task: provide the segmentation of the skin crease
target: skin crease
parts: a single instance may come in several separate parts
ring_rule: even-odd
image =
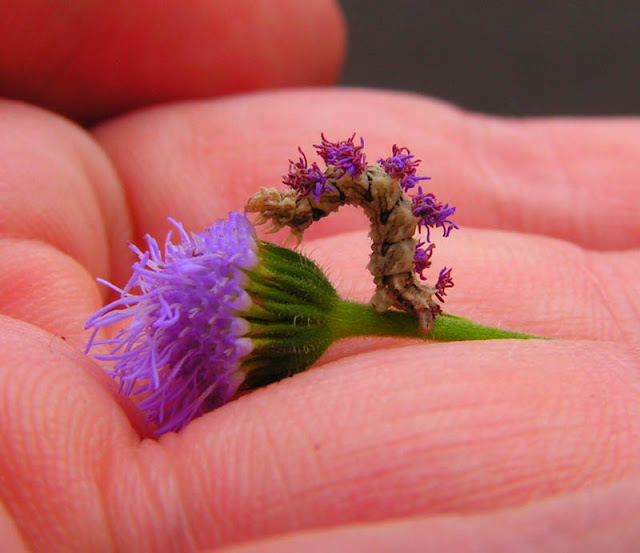
[[[310,89],[266,92],[162,106],[106,121],[90,133],[44,109],[10,101],[0,101],[0,250],[4,264],[0,277],[0,539],[5,551],[354,551],[517,551],[634,551],[640,537],[640,410],[639,331],[640,209],[640,124],[634,119],[506,120],[465,113],[441,102],[406,94],[357,90]],[[460,230],[438,243],[433,266],[453,266],[456,286],[448,295],[446,310],[481,322],[558,338],[550,341],[431,344],[397,340],[354,340],[336,346],[314,369],[248,395],[191,423],[184,431],[153,441],[132,404],[117,395],[115,384],[82,352],[84,320],[105,301],[106,292],[93,281],[98,276],[124,284],[131,261],[125,240],[140,244],[144,232],[163,237],[171,215],[195,231],[235,208],[260,187],[277,185],[300,144],[309,154],[321,131],[334,141],[355,132],[365,137],[369,161],[388,155],[393,142],[411,147],[438,198],[457,205]],[[344,296],[366,301],[374,288],[365,269],[368,246],[364,216],[348,209],[311,228],[302,249],[321,263]],[[81,113],[111,113],[120,106],[90,97],[83,104],[73,92],[94,86],[90,74],[62,74],[57,94]],[[288,45],[284,55],[305,56],[318,66],[314,82],[321,84],[338,69],[339,49],[317,59]],[[336,6],[320,1],[307,9],[322,11],[339,45],[342,37]],[[147,75],[142,71],[138,82],[121,81],[135,106]],[[174,68],[174,80],[201,79],[187,62]],[[27,25],[15,3],[6,2],[16,22]],[[204,87],[212,97],[226,90],[220,81]],[[224,49],[227,37],[211,36],[212,48]],[[47,65],[27,50],[21,62]],[[29,89],[17,84],[16,95],[30,100]],[[2,83],[16,75],[1,67]],[[160,87],[157,93],[168,101],[175,96]],[[265,86],[258,78],[249,88]]]
[[[640,480],[606,486],[601,489],[539,502],[526,507],[494,513],[463,517],[454,515],[426,518],[414,518],[377,524],[345,526],[330,530],[301,532],[256,543],[222,549],[223,553],[287,553],[291,552],[322,553],[329,551],[362,551],[420,553],[427,551],[438,551],[510,553],[572,553],[578,551],[585,553],[608,551],[631,551],[637,546],[638,530],[632,525],[623,526],[619,523],[631,513],[637,513],[640,505]],[[501,524],[501,532],[496,532],[496,524]]]

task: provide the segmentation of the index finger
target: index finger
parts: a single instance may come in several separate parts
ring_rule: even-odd
[[[358,90],[298,90],[171,106],[123,118],[97,129],[96,135],[121,174],[140,230],[161,236],[166,232],[169,211],[190,226],[201,227],[232,209],[239,209],[261,186],[280,187],[290,158],[297,159],[298,144],[314,159],[312,144],[317,143],[321,130],[332,140],[348,137],[355,131],[366,140],[365,149],[369,164],[389,155],[393,144],[407,147],[422,161],[418,174],[432,176],[427,188],[441,200],[456,206],[455,221],[461,225],[536,233],[570,241],[586,248],[608,250],[640,246],[640,125],[636,120],[594,119],[560,119],[512,120],[467,113],[440,102],[409,94]],[[312,227],[306,238],[366,227],[366,218],[340,212]]]
[[[205,0],[152,2],[95,0],[79,2],[56,0],[31,2],[4,0],[0,23],[0,95],[35,103],[84,121],[93,121],[143,105],[176,99],[199,97],[281,86],[323,84],[334,81],[342,59],[344,46],[344,28],[340,11],[333,0],[312,0],[301,2],[278,0],[255,2],[248,0]],[[320,28],[323,40],[317,39]]]

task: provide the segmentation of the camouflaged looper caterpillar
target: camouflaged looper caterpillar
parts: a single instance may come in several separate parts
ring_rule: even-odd
[[[323,173],[315,163],[309,166],[304,152],[298,162],[290,161],[290,172],[282,181],[291,188],[282,191],[274,188],[264,188],[246,202],[246,212],[257,213],[256,224],[270,223],[269,231],[274,232],[288,226],[299,244],[305,230],[315,222],[338,210],[342,205],[353,205],[363,209],[370,222],[371,253],[368,268],[373,276],[376,290],[370,304],[380,313],[392,307],[413,314],[418,318],[420,331],[426,334],[432,330],[434,318],[443,311],[435,299],[442,300],[446,288],[451,287],[450,271],[433,286],[422,284],[416,274],[430,265],[429,259],[434,245],[430,243],[426,264],[422,250],[423,264],[418,267],[419,245],[414,236],[419,223],[429,227],[439,226],[445,229],[445,237],[455,225],[446,219],[456,209],[436,203],[433,194],[420,194],[412,199],[404,192],[426,177],[414,177],[417,162],[406,148],[393,147],[393,156],[374,165],[367,165],[362,150],[364,143],[354,144],[354,135],[348,140],[335,143],[330,142],[322,135],[322,144],[314,146],[328,166]],[[433,208],[425,215],[424,205],[414,200],[427,196]]]

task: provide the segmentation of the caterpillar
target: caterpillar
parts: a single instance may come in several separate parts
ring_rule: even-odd
[[[341,142],[330,142],[322,135],[322,143],[314,146],[327,167],[322,172],[316,163],[309,164],[304,152],[299,148],[301,158],[296,162],[290,160],[289,173],[282,179],[289,189],[263,188],[247,201],[245,208],[248,213],[257,213],[256,224],[270,223],[269,231],[274,232],[288,226],[299,244],[305,230],[315,222],[338,210],[343,204],[362,208],[370,223],[371,254],[367,268],[372,275],[376,289],[370,303],[379,313],[394,308],[414,314],[418,319],[420,331],[427,334],[432,330],[434,320],[442,311],[440,304],[447,288],[453,286],[449,270],[443,269],[435,286],[420,283],[416,275],[431,265],[430,259],[435,244],[430,243],[429,228],[442,227],[445,235],[458,226],[447,219],[456,209],[437,202],[432,194],[424,194],[420,187],[418,195],[411,198],[404,193],[426,177],[415,177],[415,170],[418,163],[406,148],[393,147],[393,157],[379,160],[376,165],[367,165],[363,151],[364,141],[354,143],[355,135]],[[414,238],[417,228],[426,226],[428,247]]]

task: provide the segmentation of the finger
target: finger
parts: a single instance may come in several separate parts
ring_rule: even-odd
[[[129,214],[124,194],[113,167],[100,149],[84,131],[60,117],[16,102],[0,101],[0,226],[0,233],[11,238],[45,242],[76,260],[94,276],[112,278],[112,270],[120,276],[126,274],[131,260],[121,249],[131,235]],[[111,245],[117,246],[117,255],[111,256]],[[14,254],[20,259],[19,247]],[[39,280],[43,274],[33,276]]]
[[[640,527],[634,514],[640,511],[640,481],[625,481],[599,490],[584,492],[497,513],[468,517],[452,516],[433,518],[420,518],[375,524],[340,527],[275,537],[262,542],[215,550],[221,553],[292,553],[296,552],[319,553],[329,551],[336,553],[377,553],[399,551],[407,553],[433,553],[443,551],[466,553],[477,551],[532,553],[543,551],[547,553],[566,553],[574,550],[583,553],[604,553],[610,551],[621,553],[635,553],[640,537]]]
[[[121,456],[140,441],[125,414],[124,402],[116,398],[115,385],[93,362],[61,340],[30,325],[5,317],[0,317],[0,421],[0,473],[2,477],[0,499],[16,522],[19,532],[32,551],[101,551],[111,540],[111,531],[99,493],[101,484],[107,476],[112,457],[119,451]]]
[[[442,267],[453,267],[454,288],[448,292],[444,306],[445,311],[468,318],[478,323],[521,331],[540,336],[638,343],[640,324],[640,283],[636,276],[640,271],[640,252],[595,252],[583,249],[567,242],[534,235],[485,230],[467,229],[452,234],[447,238],[434,237],[437,244],[432,260],[434,266],[426,275],[433,285]],[[355,301],[368,303],[376,290],[373,281],[366,270],[370,252],[370,240],[362,230],[303,243],[302,251],[326,270],[342,296]],[[352,347],[365,348],[376,347],[365,342],[349,346],[345,351],[352,353]]]
[[[26,322],[39,327],[82,350],[89,338],[90,332],[84,330],[85,322],[89,316],[103,305],[104,301],[94,279],[87,270],[69,256],[46,244],[34,240],[0,239],[0,257],[3,261],[3,267],[0,273],[0,314]]]
[[[170,488],[161,488],[160,494],[181,488],[182,510],[200,548],[304,529],[417,515],[489,511],[640,474],[640,420],[637,352],[609,344],[501,341],[481,343],[428,345],[377,351],[332,363],[254,393],[197,420],[178,435],[168,434],[160,442],[167,465],[172,467]],[[150,518],[147,524],[162,525],[164,521]]]
[[[253,2],[249,0],[199,0],[186,3],[176,0],[154,4],[152,10],[146,2],[117,2],[102,0],[72,4],[62,1],[24,2],[20,0],[6,0],[3,4],[3,17],[0,23],[0,94],[38,104],[82,120],[95,120],[143,105],[175,99],[217,95],[261,88],[296,85],[324,84],[334,81],[342,59],[344,46],[344,26],[339,9],[333,0]]]
[[[198,229],[232,209],[241,209],[247,198],[263,186],[279,186],[298,145],[311,154],[321,131],[334,141],[351,135],[354,131],[365,138],[369,162],[388,156],[392,144],[406,145],[422,162],[419,173],[433,177],[428,186],[439,198],[457,206],[456,221],[461,225],[522,231],[561,238],[592,249],[614,250],[637,247],[640,243],[640,164],[640,124],[633,120],[506,120],[464,113],[446,105],[413,95],[368,91],[312,90],[271,93],[158,109],[128,117],[100,128],[96,134],[121,173],[142,229],[160,235],[167,229],[166,216],[169,212]],[[310,238],[366,226],[366,219],[346,210],[316,224],[308,233]]]

